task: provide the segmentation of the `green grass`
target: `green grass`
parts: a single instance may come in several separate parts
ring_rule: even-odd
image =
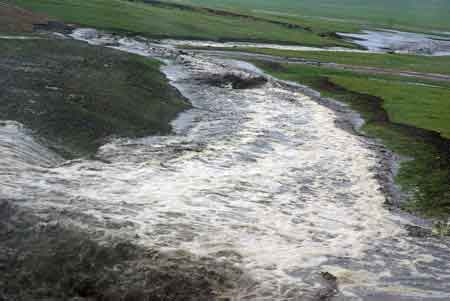
[[[406,83],[404,78],[388,77],[355,74],[349,71],[342,71],[312,66],[296,65],[256,62],[257,66],[267,71],[274,76],[282,79],[294,81],[307,85],[319,91],[324,95],[350,104],[352,108],[361,113],[366,122],[362,130],[371,137],[379,138],[388,148],[401,155],[413,159],[402,162],[396,181],[409,196],[409,202],[405,203],[405,208],[431,216],[437,217],[450,216],[450,181],[449,140],[441,137],[435,132],[441,133],[443,137],[450,138],[450,87],[446,84],[439,87],[419,86],[412,83]]]
[[[3,75],[0,84],[0,119],[18,121],[24,124],[58,152],[69,157],[91,154],[111,136],[134,137],[162,133],[167,133],[171,130],[170,121],[181,111],[190,107],[176,90],[169,86],[165,77],[159,70],[160,62],[106,48],[90,46],[81,42],[66,40],[0,40],[0,71]]]
[[[169,7],[164,7],[123,0],[42,0],[38,1],[32,0],[14,0],[11,2],[34,11],[47,14],[51,17],[85,26],[111,30],[138,33],[151,37],[164,38],[170,37],[175,38],[217,40],[237,40],[260,41],[323,46],[330,45],[343,45],[348,43],[330,37],[321,37],[315,33],[299,29],[291,29],[283,26],[260,20],[228,16],[221,16],[203,11],[199,11]]]
[[[280,0],[276,1],[258,0],[171,0],[180,3],[187,3],[195,5],[200,5],[224,9],[263,13],[264,12],[269,15],[278,15],[291,18],[298,17],[304,20],[309,19],[314,23],[320,23],[324,21],[339,26],[339,23],[358,24],[373,27],[383,27],[403,29],[420,29],[418,30],[430,29],[450,31],[450,2],[446,0],[425,1],[417,0],[380,0],[376,1],[370,0],[304,0],[300,1],[292,0]]]
[[[450,138],[450,89],[446,87],[435,87],[411,85],[406,85],[401,82],[397,82],[390,80],[372,80],[369,78],[357,77],[333,76],[329,78],[334,83],[349,90],[371,95],[376,96],[384,100],[383,107],[388,113],[390,120],[396,123],[410,125],[419,128],[435,131],[439,133],[446,138]]]

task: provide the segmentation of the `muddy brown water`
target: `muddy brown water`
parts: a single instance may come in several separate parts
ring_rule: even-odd
[[[224,294],[233,300],[305,300],[323,298],[334,300],[448,300],[450,295],[449,241],[436,237],[412,238],[403,226],[420,220],[391,212],[383,205],[386,200],[376,176],[384,159],[370,141],[336,125],[343,115],[322,105],[299,89],[270,78],[266,84],[249,89],[234,89],[228,85],[210,85],[206,79],[229,73],[259,76],[262,72],[247,63],[211,57],[206,54],[180,54],[170,46],[103,34],[90,30],[76,30],[73,37],[99,45],[111,45],[118,49],[160,59],[166,62],[162,70],[177,89],[192,102],[194,108],[180,115],[173,123],[174,134],[166,136],[114,140],[98,149],[97,160],[81,159],[65,162],[33,139],[28,130],[13,121],[0,124],[0,168],[1,198],[21,201],[19,205],[41,215],[56,211],[65,212],[69,224],[89,230],[99,230],[163,252],[178,250],[189,252],[200,258],[211,258],[239,268],[249,280],[236,283],[237,288]],[[336,276],[337,291],[335,285],[332,275]]]

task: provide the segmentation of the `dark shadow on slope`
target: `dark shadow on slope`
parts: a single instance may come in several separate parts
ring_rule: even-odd
[[[10,201],[0,200],[0,300],[124,300],[136,301],[145,300],[213,300],[222,292],[233,288],[241,274],[238,269],[206,259],[195,259],[185,252],[170,256],[155,250],[139,247],[129,242],[111,239],[93,240],[91,235],[48,218],[43,219],[13,205]]]

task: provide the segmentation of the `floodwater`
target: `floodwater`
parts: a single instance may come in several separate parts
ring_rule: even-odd
[[[338,34],[344,37],[349,38],[352,42],[364,47],[373,52],[380,52],[393,51],[399,53],[438,56],[445,56],[450,55],[450,37],[441,35],[426,34],[405,32],[390,30],[385,30],[375,31],[365,30],[360,33],[356,34],[342,33]]]
[[[448,300],[450,296],[449,242],[440,238],[415,238],[408,235],[403,225],[413,222],[409,218],[390,212],[383,204],[385,200],[377,176],[383,158],[371,142],[336,125],[344,117],[317,102],[298,87],[271,79],[261,87],[238,91],[228,86],[213,86],[206,80],[213,76],[234,72],[252,76],[262,72],[246,63],[199,55],[180,54],[169,46],[105,35],[101,37],[93,30],[77,30],[73,36],[90,42],[164,60],[166,64],[162,69],[173,85],[190,100],[194,108],[180,115],[173,123],[174,133],[168,136],[156,136],[137,139],[119,139],[100,147],[96,160],[80,159],[66,162],[32,139],[28,131],[15,122],[3,122],[0,126],[0,170],[1,198],[12,199],[39,214],[57,211],[67,218],[67,222],[91,230],[102,230],[109,234],[127,238],[139,244],[162,250],[183,250],[202,257],[211,257],[240,268],[251,281],[241,281],[235,290],[226,294],[233,300],[313,300],[326,286],[320,272],[329,272],[337,277],[338,290],[332,300]]]

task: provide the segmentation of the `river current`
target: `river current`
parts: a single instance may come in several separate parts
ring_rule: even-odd
[[[448,300],[450,296],[449,242],[440,238],[413,238],[403,227],[412,220],[391,211],[383,205],[386,200],[376,176],[383,159],[371,141],[339,126],[340,114],[322,105],[296,87],[270,78],[265,85],[240,91],[229,86],[211,85],[208,81],[211,77],[232,72],[254,75],[262,72],[247,63],[210,57],[206,53],[194,55],[179,52],[169,46],[148,43],[144,41],[99,35],[94,30],[79,30],[74,33],[75,38],[147,56],[156,57],[167,62],[162,70],[177,89],[190,100],[194,108],[180,115],[173,123],[173,135],[133,139],[117,139],[101,147],[95,159],[81,159],[65,161],[42,146],[20,124],[9,121],[0,123],[0,168],[1,198],[11,199],[41,215],[57,211],[66,218],[67,222],[86,229],[96,229],[132,240],[140,245],[167,250],[184,250],[200,257],[211,257],[240,268],[252,282],[243,281],[227,296],[234,300],[306,300],[314,298],[324,286],[321,272],[328,272],[337,277],[338,290],[332,300]]]

